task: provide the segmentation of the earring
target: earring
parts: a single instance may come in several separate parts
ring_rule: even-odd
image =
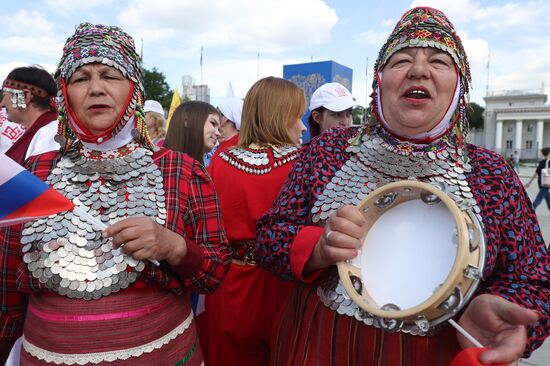
[[[27,105],[26,106],[24,91],[20,90],[11,89],[10,92],[12,93],[11,98],[12,105],[14,108],[25,109],[26,109]]]

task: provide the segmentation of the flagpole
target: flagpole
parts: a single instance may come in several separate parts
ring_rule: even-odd
[[[368,92],[369,89],[368,84],[368,64],[369,60],[367,56],[366,58],[365,77],[365,110],[367,109],[368,105],[368,97],[369,99]]]
[[[258,52],[257,55],[257,80],[259,80],[260,66],[260,52]]]
[[[201,45],[200,61],[201,77],[201,85],[203,85],[203,48]]]
[[[99,230],[104,231],[107,227],[107,225],[96,218],[86,211],[84,210],[79,206],[75,206],[72,212],[79,216],[87,221]],[[161,265],[160,264],[157,260],[151,259],[149,259],[149,261],[157,266]]]
[[[487,75],[486,92],[486,96],[490,95],[489,94],[489,86],[490,68],[490,51],[488,53],[487,65],[486,67],[487,71]]]

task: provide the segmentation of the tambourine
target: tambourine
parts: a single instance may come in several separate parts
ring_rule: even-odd
[[[427,334],[439,324],[454,316],[469,300],[475,291],[482,276],[485,259],[485,238],[479,221],[471,208],[467,206],[460,208],[445,191],[444,183],[438,186],[413,180],[390,183],[371,192],[358,206],[367,220],[368,232],[357,257],[337,264],[340,279],[348,295],[369,317],[373,317],[375,325],[388,331],[403,331],[415,334]]]

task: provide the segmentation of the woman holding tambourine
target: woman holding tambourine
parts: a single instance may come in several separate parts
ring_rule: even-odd
[[[472,347],[472,342],[455,331],[447,322],[454,319],[472,336],[489,349],[480,353],[479,360],[486,363],[510,363],[529,355],[549,334],[548,256],[534,213],[521,183],[502,156],[465,142],[468,125],[465,111],[470,82],[470,69],[462,44],[452,25],[442,12],[421,6],[405,13],[381,50],[376,64],[371,119],[365,126],[327,132],[309,143],[298,158],[273,207],[258,222],[258,261],[265,267],[283,277],[301,281],[283,315],[272,350],[271,365],[448,365],[462,348]]]

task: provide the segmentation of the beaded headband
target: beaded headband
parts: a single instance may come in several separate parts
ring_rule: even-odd
[[[89,23],[82,23],[77,28],[74,34],[68,38],[63,49],[63,54],[55,74],[58,90],[58,98],[59,102],[58,111],[60,123],[59,134],[66,144],[70,145],[78,138],[86,142],[101,143],[113,137],[124,128],[133,115],[134,117],[136,131],[133,136],[143,145],[152,146],[145,127],[143,108],[144,92],[144,84],[140,56],[136,53],[133,39],[121,29],[115,26],[97,25]],[[99,136],[89,136],[75,131],[79,130],[72,126],[67,116],[66,85],[73,73],[80,67],[91,63],[100,63],[117,69],[128,79],[133,83],[133,94],[130,99],[127,108],[114,128]]]
[[[34,95],[44,98],[51,97],[45,89],[44,89],[31,84],[11,79],[5,79],[2,86],[2,90],[10,89],[23,90],[27,89]]]

